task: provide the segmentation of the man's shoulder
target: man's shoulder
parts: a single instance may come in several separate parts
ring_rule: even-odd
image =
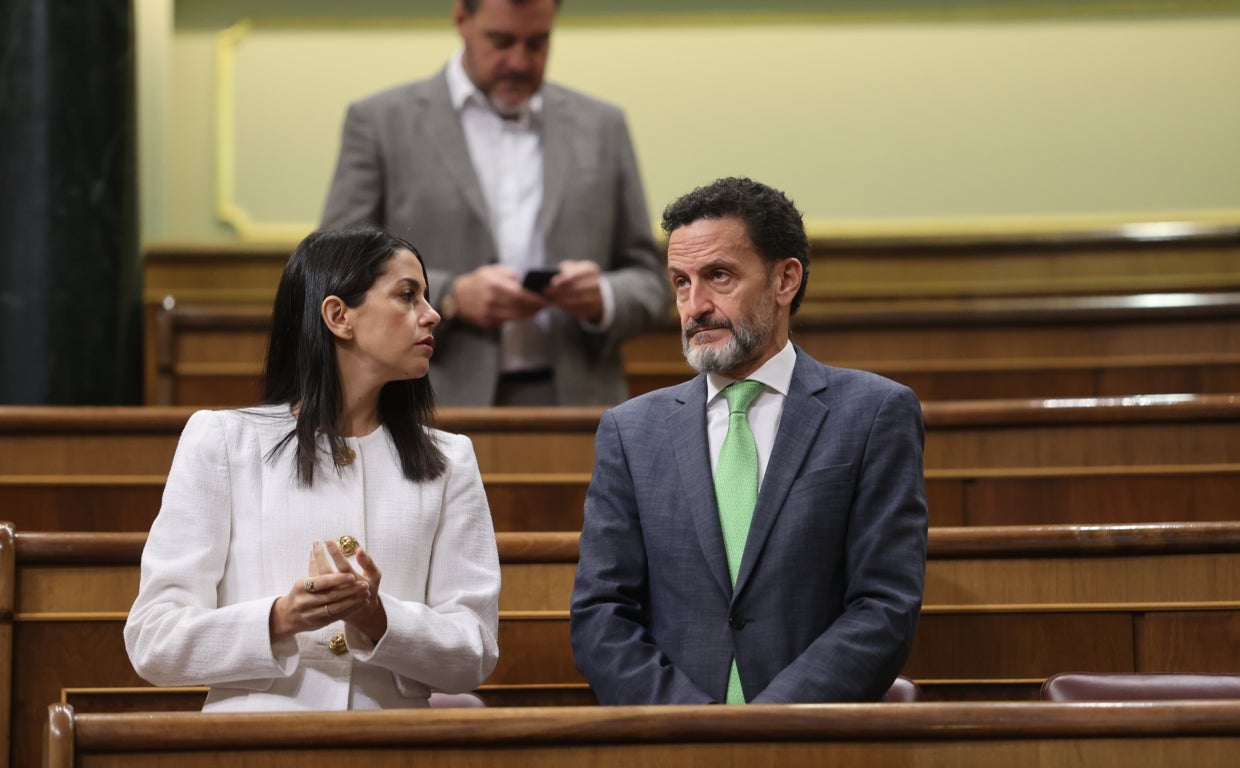
[[[905,385],[870,371],[834,366],[820,361],[798,345],[794,345],[796,360],[793,376],[797,377],[813,390],[824,388],[828,390],[835,388],[857,389],[886,392],[896,389],[908,389]]]
[[[610,409],[610,413],[621,423],[637,420],[642,421],[653,418],[661,418],[671,411],[683,405],[693,392],[694,387],[705,387],[703,377],[699,375],[685,382],[651,391],[634,397]]]
[[[366,95],[354,101],[351,106],[356,109],[375,111],[388,109],[394,106],[411,104],[420,99],[428,97],[443,88],[446,94],[446,83],[442,71],[429,77],[400,83]]]
[[[593,113],[615,119],[623,119],[623,111],[619,106],[594,96],[557,83],[544,82],[543,89],[544,99],[557,101],[579,113]]]
[[[821,392],[826,402],[838,405],[850,405],[865,408],[877,408],[887,402],[908,403],[909,407],[920,408],[917,396],[908,386],[873,372],[863,370],[838,367],[815,363],[823,369],[826,387]]]
[[[902,384],[876,373],[866,370],[838,367],[819,363],[826,372],[828,382],[832,384],[852,386],[881,391],[886,391],[905,387]]]

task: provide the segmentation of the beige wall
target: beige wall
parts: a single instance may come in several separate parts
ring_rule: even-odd
[[[1240,14],[1208,16],[940,21],[887,20],[850,22],[824,17],[737,16],[707,24],[694,17],[565,21],[556,32],[550,77],[617,102],[628,114],[646,184],[652,219],[673,196],[723,174],[748,174],[789,191],[817,233],[874,233],[1057,228],[1165,218],[1240,222]],[[313,227],[326,192],[347,101],[386,85],[434,72],[458,42],[446,18],[337,21],[262,13],[267,4],[255,1],[248,24],[183,22],[170,0],[138,0],[143,236],[148,241],[212,242],[242,239],[292,241]]]

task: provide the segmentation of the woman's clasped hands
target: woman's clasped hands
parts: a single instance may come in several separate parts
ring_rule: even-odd
[[[356,559],[360,574],[349,562],[337,543],[330,540],[324,543],[314,542],[310,557],[307,576],[295,583],[288,593],[278,598],[272,605],[269,621],[272,642],[287,640],[299,632],[312,631],[341,620],[362,632],[374,642],[378,641],[387,630],[387,617],[379,596],[380,570],[364,549],[357,548]]]

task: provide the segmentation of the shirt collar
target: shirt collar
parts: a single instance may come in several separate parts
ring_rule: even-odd
[[[762,382],[767,388],[783,396],[787,396],[796,360],[795,348],[789,339],[782,349],[745,378]],[[724,388],[737,381],[720,374],[707,373],[707,401],[708,405],[718,397]]]
[[[490,112],[496,114],[487,96],[470,79],[463,66],[464,49],[459,49],[448,61],[446,68],[446,77],[450,100],[454,110],[459,114],[468,106],[472,105],[483,108]],[[523,127],[528,127],[541,116],[543,97],[541,88],[520,108],[516,121]]]

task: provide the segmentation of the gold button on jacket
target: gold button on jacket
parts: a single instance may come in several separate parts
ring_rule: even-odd
[[[357,539],[349,535],[344,535],[339,538],[338,543],[342,552],[346,557],[350,557],[354,555],[359,547]]]
[[[330,651],[336,655],[342,655],[348,652],[348,648],[343,634],[338,633],[331,638],[328,645]]]

